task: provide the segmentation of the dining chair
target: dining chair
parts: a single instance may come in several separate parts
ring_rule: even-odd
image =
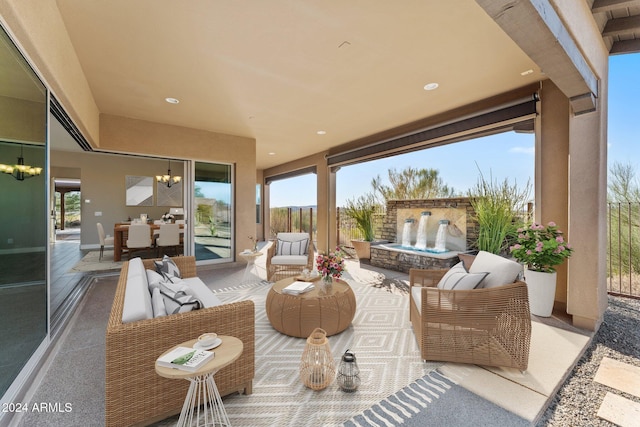
[[[162,256],[161,252],[161,248],[167,248],[172,247],[176,255],[178,255],[178,248],[180,244],[180,231],[179,224],[161,224],[160,227],[157,239],[156,240],[156,245],[158,257]]]
[[[151,230],[150,225],[146,224],[133,224],[129,226],[127,243],[126,243],[128,250],[128,254],[129,260],[131,257],[131,252],[138,251],[152,248]]]
[[[99,237],[100,243],[100,248],[99,260],[100,262],[103,257],[104,246],[113,246],[114,244],[114,237],[105,234],[104,228],[100,222],[98,222],[97,225],[97,229]]]

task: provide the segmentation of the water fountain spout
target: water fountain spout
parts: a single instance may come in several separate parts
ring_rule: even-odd
[[[415,248],[419,250],[427,250],[427,232],[428,220],[431,215],[431,211],[423,211],[420,218],[418,227],[416,245],[415,243]]]
[[[405,247],[411,247],[411,229],[413,225],[414,220],[412,219],[406,219],[403,228],[402,236],[401,245]]]
[[[449,220],[444,219],[439,221],[439,227],[437,233],[435,244],[435,250],[441,252],[446,252],[446,241],[447,229],[449,224]]]

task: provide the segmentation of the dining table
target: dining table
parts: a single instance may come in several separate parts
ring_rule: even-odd
[[[124,252],[124,249],[126,249],[126,240],[128,233],[130,223],[115,223],[114,226],[114,253],[113,258],[115,262],[120,261]],[[162,224],[149,224],[152,241],[154,236],[160,228]],[[184,232],[184,224],[179,224],[180,232],[182,235]]]

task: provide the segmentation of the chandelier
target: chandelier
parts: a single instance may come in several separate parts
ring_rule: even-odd
[[[40,175],[43,169],[40,167],[36,167],[25,165],[24,161],[23,152],[23,147],[21,144],[21,152],[16,165],[10,165],[0,164],[0,172],[8,174],[14,177],[16,180],[21,181],[26,180],[24,179]]]
[[[171,174],[170,161],[169,159],[168,164],[168,170],[167,174],[163,175],[157,175],[156,178],[159,183],[163,183],[164,184],[168,187],[170,188],[173,184],[178,183],[181,181],[181,176],[174,176]]]

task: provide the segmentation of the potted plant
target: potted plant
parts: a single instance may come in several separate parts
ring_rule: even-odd
[[[359,259],[370,259],[370,247],[371,243],[374,239],[373,215],[377,206],[374,196],[371,194],[367,194],[355,199],[347,199],[346,206],[343,211],[346,215],[354,220],[358,229],[363,234],[363,240],[355,239],[351,241],[354,248]]]
[[[529,295],[530,309],[532,314],[548,318],[552,312],[555,297],[556,279],[556,272],[554,267],[560,264],[570,257],[573,251],[569,243],[565,241],[563,234],[554,222],[549,222],[547,226],[535,223],[525,228],[519,228],[515,244],[510,247],[511,254],[520,262],[526,265],[525,278]]]

